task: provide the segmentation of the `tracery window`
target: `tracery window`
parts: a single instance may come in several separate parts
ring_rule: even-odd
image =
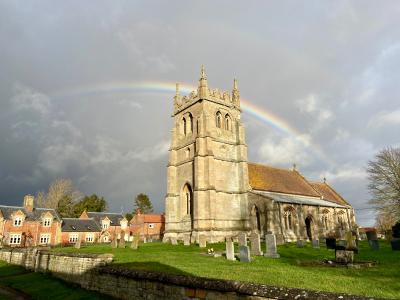
[[[225,118],[225,129],[229,131],[233,130],[232,129],[232,124],[231,119],[228,113],[227,115],[226,113]]]
[[[287,209],[286,207],[284,214],[284,218],[285,226],[286,230],[293,230],[294,226],[294,214],[294,209],[292,207],[288,207]]]
[[[222,126],[222,116],[220,112],[217,112],[216,117],[216,126],[217,128],[221,128]]]

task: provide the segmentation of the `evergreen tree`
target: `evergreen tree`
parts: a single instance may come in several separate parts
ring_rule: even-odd
[[[134,212],[137,213],[139,209],[141,213],[144,214],[148,213],[153,212],[153,207],[151,202],[149,198],[146,194],[140,193],[135,197],[134,204],[135,209]]]

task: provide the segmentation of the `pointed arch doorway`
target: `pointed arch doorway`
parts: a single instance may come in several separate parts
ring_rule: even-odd
[[[311,216],[308,216],[305,220],[306,230],[307,236],[310,241],[313,239],[312,232],[313,234],[312,230],[313,231],[312,229],[313,225],[313,221]]]

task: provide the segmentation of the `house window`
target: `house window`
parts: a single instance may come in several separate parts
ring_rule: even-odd
[[[43,226],[46,227],[50,227],[51,225],[51,219],[49,218],[45,218],[43,222]]]
[[[11,234],[10,237],[10,245],[19,245],[21,242],[21,234]]]
[[[69,242],[72,243],[76,243],[78,240],[78,234],[74,233],[73,233],[69,235]]]
[[[104,222],[103,221],[102,226],[103,230],[105,230],[109,228],[109,224]]]
[[[103,238],[103,242],[109,242],[109,237],[108,236],[104,236]]]
[[[93,233],[90,233],[86,234],[86,236],[85,241],[88,242],[93,242],[94,240],[94,238]]]
[[[48,245],[50,242],[50,234],[41,234],[40,236],[40,240],[39,240],[41,245]]]
[[[155,227],[154,224],[148,224],[149,229],[150,228],[154,228]]]
[[[15,217],[14,222],[14,226],[21,226],[22,224],[22,218],[20,217]]]

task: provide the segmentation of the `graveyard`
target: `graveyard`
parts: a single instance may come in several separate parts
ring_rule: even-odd
[[[354,254],[354,262],[369,262],[368,266],[338,266],[331,263],[335,260],[335,251],[322,244],[319,248],[314,248],[310,242],[305,242],[303,247],[299,247],[295,242],[277,246],[277,255],[267,256],[250,254],[251,262],[238,261],[239,251],[238,243],[229,246],[225,243],[208,244],[204,249],[195,244],[187,245],[180,243],[174,244],[157,242],[147,243],[139,243],[137,249],[130,248],[130,242],[124,247],[115,247],[103,244],[91,245],[82,244],[80,250],[73,247],[61,247],[53,248],[52,251],[68,253],[72,252],[91,253],[112,253],[114,257],[113,267],[118,268],[125,268],[170,273],[178,275],[186,275],[265,284],[273,286],[304,288],[314,290],[347,293],[355,295],[393,299],[398,299],[400,295],[400,260],[398,251],[392,251],[389,243],[381,241],[379,250],[372,250],[367,241],[360,241],[358,254]],[[236,260],[229,260],[225,255],[226,248],[233,246]],[[265,252],[265,244],[261,243],[261,251]]]

